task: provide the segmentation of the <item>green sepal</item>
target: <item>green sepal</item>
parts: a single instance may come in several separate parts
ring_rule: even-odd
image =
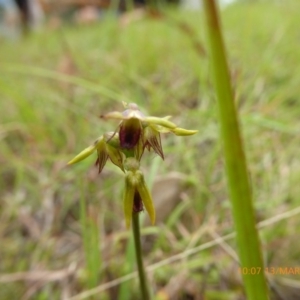
[[[97,150],[97,152],[98,158],[96,162],[96,166],[98,166],[98,173],[100,174],[102,171],[106,163],[109,156],[108,155],[106,151],[104,150]]]
[[[153,203],[152,197],[146,185],[143,174],[139,171],[136,172],[140,175],[139,182],[136,187],[138,192],[139,193],[146,210],[148,213],[152,224],[154,224],[155,223],[156,215],[155,209]]]
[[[160,133],[169,133],[172,129],[164,127],[159,125],[155,125],[151,124],[151,127],[156,131]]]
[[[182,128],[177,127],[177,128],[171,130],[171,133],[172,131],[175,135],[180,136],[186,136],[193,135],[199,131],[197,130],[189,130]]]
[[[106,147],[107,153],[113,164],[114,164],[120,168],[124,173],[125,171],[123,165],[123,158],[121,152],[112,146],[108,144],[106,144]]]
[[[71,165],[79,162],[83,160],[89,156],[96,150],[96,146],[94,145],[88,147],[81,152],[66,164]]]
[[[106,148],[106,143],[103,137],[100,137],[95,143],[96,149],[97,147],[97,152],[98,158],[96,164],[98,167],[98,172],[101,173],[106,163],[108,158],[108,154]]]
[[[141,121],[144,121],[150,124],[158,125],[171,129],[176,128],[176,125],[172,122],[167,119],[169,118],[162,118],[150,116],[146,117],[143,117],[145,118]]]
[[[128,230],[130,228],[131,220],[132,220],[133,204],[134,198],[135,188],[131,181],[130,177],[132,174],[132,172],[128,172],[128,173],[125,178],[125,188],[123,200],[123,205],[125,220],[126,226]]]

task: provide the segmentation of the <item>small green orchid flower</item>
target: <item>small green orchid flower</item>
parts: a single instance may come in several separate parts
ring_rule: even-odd
[[[121,113],[122,112],[112,112],[102,116],[100,118],[121,120],[119,127],[119,136],[121,149],[131,149],[138,148],[139,155],[135,156],[139,161],[146,147],[149,151],[151,148],[164,160],[164,156],[161,143],[160,133],[172,132],[177,135],[191,135],[196,133],[196,130],[188,130],[179,128],[169,120],[170,116],[161,118],[150,116],[145,116],[139,109],[135,103],[124,104],[127,109]]]
[[[180,128],[170,121],[170,116],[161,118],[150,116],[146,116],[141,112],[135,103],[125,104],[126,109],[122,112],[112,112],[102,116],[105,119],[115,119],[120,121],[117,131],[107,133],[98,138],[93,145],[89,146],[72,159],[68,164],[69,165],[79,162],[95,152],[97,153],[97,159],[95,163],[100,174],[108,159],[109,159],[125,173],[124,210],[125,218],[127,227],[129,227],[133,213],[137,213],[143,210],[143,206],[148,213],[152,222],[155,223],[155,212],[151,195],[146,185],[143,174],[139,169],[139,162],[143,155],[145,149],[151,150],[152,149],[164,160],[164,156],[160,134],[171,132],[179,136],[186,136],[195,134],[197,131]]]
[[[155,222],[155,211],[151,195],[148,189],[144,179],[143,173],[139,169],[139,162],[134,158],[127,158],[125,162],[125,168],[127,172],[125,178],[125,188],[123,200],[124,212],[126,224],[126,227],[129,228],[131,223],[132,215],[133,213],[137,213],[143,210],[144,205],[153,225]]]
[[[155,124],[170,129],[175,129],[176,125],[165,118],[149,117],[145,116],[139,109],[135,103],[129,103],[126,110],[122,112],[112,112],[102,116],[101,117],[105,119],[114,119],[121,120],[121,123],[119,125],[119,132],[120,144],[122,148],[127,149],[131,149],[135,147],[138,143],[141,138],[143,141],[143,132],[144,128],[151,124]]]

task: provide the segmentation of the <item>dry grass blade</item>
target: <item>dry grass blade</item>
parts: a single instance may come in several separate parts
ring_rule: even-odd
[[[70,276],[75,274],[76,268],[76,264],[71,264],[68,268],[56,271],[37,271],[25,272],[21,272],[10,274],[6,274],[0,275],[0,283],[8,283],[16,281],[41,281],[45,282],[56,281],[60,281]]]

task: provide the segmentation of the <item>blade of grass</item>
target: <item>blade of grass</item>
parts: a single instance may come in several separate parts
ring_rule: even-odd
[[[135,253],[133,235],[130,235],[126,248],[125,259],[125,267],[123,268],[124,272],[124,275],[133,272],[133,267],[135,263]],[[131,282],[127,281],[127,282],[122,283],[119,290],[118,299],[123,300],[129,300],[131,296],[130,291],[132,290],[132,286]]]
[[[212,67],[214,85],[216,90],[219,113],[220,128],[224,151],[226,172],[232,207],[232,212],[237,234],[236,236],[241,266],[247,269],[254,267],[260,270],[264,269],[259,239],[255,224],[254,210],[252,202],[252,195],[248,175],[248,171],[239,128],[237,113],[235,106],[225,51],[218,14],[217,7],[214,0],[203,0],[210,56]],[[265,276],[263,271],[254,275],[248,274],[243,274],[243,279],[247,296],[249,300],[261,300],[268,299],[268,293]]]
[[[98,285],[101,266],[101,261],[99,247],[99,232],[96,220],[93,220],[91,216],[89,216],[87,211],[83,191],[83,187],[82,189],[80,200],[80,220],[82,228],[83,242],[86,261],[86,268],[88,276],[87,280],[87,284],[88,288],[92,288]]]

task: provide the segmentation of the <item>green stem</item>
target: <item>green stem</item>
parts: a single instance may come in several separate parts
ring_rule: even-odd
[[[250,274],[250,272],[243,272],[243,278],[247,299],[252,300],[264,300],[268,299],[268,292],[265,278],[264,269],[259,239],[255,224],[255,220],[252,196],[248,175],[248,170],[241,137],[238,120],[238,115],[236,110],[230,78],[229,71],[217,8],[214,0],[204,0],[204,9],[207,26],[206,26],[212,66],[213,78],[217,96],[221,134],[223,144],[227,179],[232,207],[232,212],[236,230],[240,262],[243,269],[248,270],[252,268],[260,271],[254,274]]]
[[[141,249],[140,232],[139,214],[137,213],[133,213],[132,216],[132,227],[133,231],[135,248],[137,265],[138,267],[138,273],[140,282],[140,286],[143,300],[150,300],[150,295],[146,277],[145,269],[144,269],[142,253]]]

